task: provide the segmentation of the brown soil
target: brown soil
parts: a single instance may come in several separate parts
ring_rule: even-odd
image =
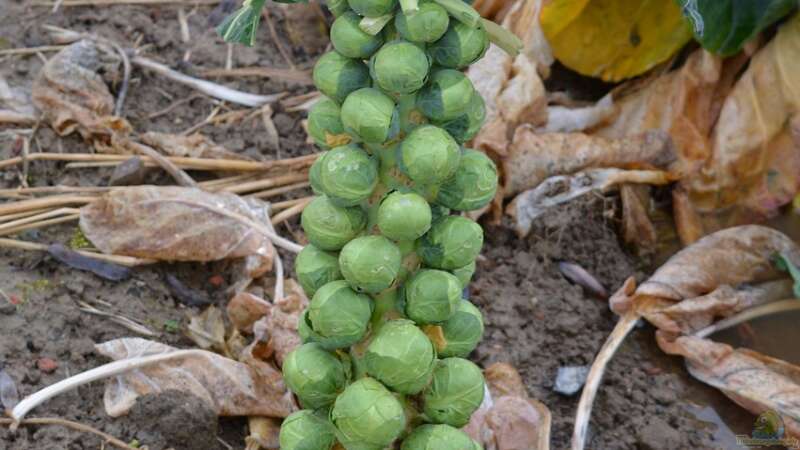
[[[588,365],[617,320],[605,303],[592,297],[562,277],[556,262],[566,260],[580,265],[594,275],[611,292],[628,276],[637,272],[636,261],[620,247],[609,210],[615,203],[590,197],[543,217],[529,239],[518,240],[507,226],[487,227],[487,242],[471,294],[486,316],[487,335],[473,357],[482,364],[506,360],[520,369],[531,395],[545,403],[553,411],[553,449],[568,448],[577,398],[554,393],[552,389],[559,365]],[[187,316],[200,310],[179,304],[163,281],[164,272],[175,273],[191,287],[207,291],[212,299],[223,306],[225,297],[207,281],[218,268],[193,264],[165,265],[135,270],[131,280],[111,282],[65,267],[44,254],[4,250],[0,252],[0,291],[23,301],[11,308],[0,299],[0,366],[9,373],[24,396],[64,378],[106,362],[93,351],[93,344],[132,334],[114,322],[79,311],[77,301],[85,301],[143,323],[161,334],[155,340],[180,347],[193,346],[174,325],[185,326]],[[716,427],[696,419],[690,400],[704,398],[725,410],[725,420],[746,427],[750,417],[689,377],[678,359],[666,357],[654,345],[652,328],[644,327],[635,331],[614,360],[595,405],[589,447],[601,449],[656,449],[721,447],[725,445]],[[0,49],[51,44],[38,26],[45,23],[95,33],[129,44],[138,40],[149,48],[145,54],[190,74],[225,65],[226,46],[215,36],[207,17],[220,14],[211,7],[201,7],[188,17],[193,39],[187,44],[180,40],[177,7],[71,7],[52,15],[48,7],[30,6],[20,1],[0,0]],[[126,441],[136,440],[152,449],[222,449],[214,436],[214,421],[190,398],[173,393],[144,399],[127,418],[111,419],[103,412],[103,383],[96,383],[56,398],[31,413],[35,417],[56,416],[92,425]],[[198,98],[159,118],[147,119],[148,115],[194,93],[190,89],[135,69],[125,113],[138,131],[180,132],[203,120],[214,107],[206,97]],[[267,159],[312,152],[299,123],[304,115],[277,110],[273,118],[281,136],[281,152],[269,147],[259,119],[238,127],[207,126],[200,130],[228,149]],[[52,426],[24,427],[15,434],[0,427],[0,449],[98,449],[102,442],[94,436]],[[105,185],[110,169],[67,170],[61,163],[32,163],[27,181],[34,186],[57,184]],[[287,66],[263,25],[256,48],[234,47],[234,66]],[[43,63],[37,55],[0,59],[0,74],[13,86],[29,86]],[[76,137],[58,138],[44,126],[37,133],[32,151],[88,152],[87,146]],[[224,84],[250,92],[300,94],[307,89],[272,80],[238,79]],[[224,419],[217,425],[217,437],[234,448],[241,449],[246,428],[244,419]],[[42,242],[68,242],[76,227],[64,225],[24,234],[20,238]],[[307,68],[322,49],[287,45],[297,66]],[[286,28],[282,8],[271,8],[278,34],[283,37],[298,32]],[[21,173],[16,168],[0,174],[0,187],[16,187]],[[0,157],[6,158],[18,151],[13,140],[0,133]],[[52,358],[59,366],[53,373],[45,373],[36,366],[40,358]],[[289,232],[297,231],[297,223],[289,223]],[[182,62],[187,50],[192,52],[188,62]],[[151,182],[165,181],[159,175]]]

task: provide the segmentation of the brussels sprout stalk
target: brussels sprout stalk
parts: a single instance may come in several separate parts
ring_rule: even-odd
[[[376,18],[364,17],[359,23],[359,28],[366,33],[374,36],[381,32],[386,25],[392,20],[394,19],[394,14],[387,14]]]
[[[515,35],[493,21],[481,18],[481,25],[485,30],[489,37],[490,41],[502,49],[507,53],[513,57],[519,54],[523,47],[522,41]]]

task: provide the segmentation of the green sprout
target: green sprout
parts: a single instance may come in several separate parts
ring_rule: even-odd
[[[450,270],[459,280],[461,282],[462,288],[466,289],[472,278],[476,270],[476,264],[474,260],[472,262],[462,267]]]
[[[370,88],[362,88],[350,94],[345,100],[342,106],[342,122],[346,130],[352,135],[365,142],[380,144],[395,136],[399,130],[398,113],[394,101],[378,89]]]
[[[279,439],[280,449],[285,450],[330,450],[335,443],[335,437],[332,425],[321,413],[309,410],[301,410],[293,413],[284,420],[280,430]]]
[[[451,120],[436,123],[436,124],[446,130],[458,143],[462,144],[470,140],[475,137],[485,121],[486,113],[485,103],[481,95],[476,90],[473,94],[469,104],[465,113]]]
[[[303,319],[310,335],[308,340],[318,342],[327,349],[347,347],[361,340],[366,333],[372,312],[372,302],[366,295],[355,292],[345,280],[338,280],[326,284],[315,293],[309,305],[308,312]]]
[[[339,257],[339,264],[344,277],[354,289],[362,292],[377,293],[390,287],[395,281],[400,270],[402,256],[399,248],[386,237],[375,235],[356,238],[344,246]]]
[[[460,150],[458,145],[455,141],[447,132],[440,128],[432,125],[423,125],[414,129],[401,144],[400,148],[399,167],[412,180],[416,183],[423,185],[437,184],[445,180],[454,174],[458,166],[460,157]]]
[[[421,125],[428,123],[428,119],[417,106],[416,93],[409,94],[400,96],[397,102],[399,111],[400,131],[406,134],[410,132],[415,128]]]
[[[434,343],[440,357],[466,357],[476,348],[482,337],[484,329],[482,314],[471,302],[462,299],[456,311],[449,319],[437,326],[431,327],[426,327],[425,331]]]
[[[341,361],[335,356],[317,343],[306,343],[289,353],[283,363],[283,374],[286,384],[298,398],[303,407],[311,409],[318,409],[332,404],[340,392],[345,388],[346,380],[345,371]]]
[[[446,10],[439,5],[431,1],[420,4],[417,10],[411,14],[399,13],[395,16],[395,26],[399,34],[406,40],[417,43],[431,43],[438,40],[443,36],[448,29],[449,17]]]
[[[360,15],[366,17],[376,18],[390,13],[394,11],[398,3],[397,0],[348,0],[349,7]]]
[[[362,61],[346,57],[335,51],[331,51],[319,58],[312,72],[312,76],[315,86],[325,95],[339,103],[343,102],[348,95],[352,92],[370,85],[369,69]]]
[[[433,345],[426,335],[412,322],[408,320],[392,320],[382,325],[380,329],[368,346],[364,359],[367,373],[394,391],[404,394],[417,394],[429,383],[436,360],[436,356]]]
[[[422,88],[427,79],[430,66],[429,58],[424,49],[416,44],[401,40],[396,40],[386,44],[371,57],[369,65],[371,75],[378,87],[387,92],[394,95],[410,94]]]
[[[498,184],[498,174],[494,162],[482,152],[466,148],[462,153],[458,167],[455,172],[454,176],[440,186],[436,202],[456,211],[468,211],[480,209],[489,204],[495,196]]]
[[[423,392],[423,412],[432,422],[445,424],[460,428],[467,424],[471,415],[479,407],[483,400],[485,392],[485,384],[481,370],[474,363],[462,358],[446,358],[438,362],[433,374],[431,383]]]
[[[489,46],[489,39],[485,29],[478,27],[471,27],[459,22],[451,22],[450,26],[446,33],[438,40],[429,47],[429,51],[434,61],[440,66],[449,68],[458,69],[466,67],[481,58],[485,53]]]
[[[362,30],[359,25],[361,17],[352,11],[348,11],[337,18],[332,25],[330,35],[331,41],[335,50],[339,53],[349,58],[364,59],[368,59],[376,51],[380,48],[383,43],[383,37],[379,35],[371,35]]]
[[[330,251],[339,250],[348,242],[357,236],[364,228],[366,224],[366,214],[358,207],[342,207],[335,205],[327,196],[318,196],[306,206],[301,215],[301,223],[308,239],[312,244],[321,249]]]
[[[400,450],[483,450],[479,443],[474,441],[464,432],[448,425],[436,425],[428,424],[417,427],[411,434],[405,438]]]
[[[299,253],[295,261],[295,271],[297,275],[297,279],[304,291],[309,296],[313,296],[319,288],[332,281],[339,280],[343,278],[339,268],[338,255],[320,249],[313,245],[307,245]]]
[[[366,377],[358,380],[348,386],[345,390],[336,400],[330,414],[330,418],[336,429],[336,436],[340,443],[348,450],[376,450],[385,448],[398,438],[406,426],[406,418],[403,406],[397,398],[385,387],[379,382],[372,378]]]
[[[455,119],[468,112],[471,100],[475,91],[471,81],[462,72],[452,69],[442,69],[432,73],[430,81],[419,93],[417,99],[417,104],[421,111],[431,120],[441,122]]]
[[[430,231],[421,240],[419,252],[423,260],[428,266],[440,269],[449,270],[457,269],[474,262],[483,244],[483,230],[475,221],[459,216],[446,216],[434,223]]]
[[[317,145],[323,149],[327,149],[348,144],[352,141],[352,137],[344,131],[344,127],[341,121],[341,114],[339,105],[334,101],[328,98],[324,98],[313,106],[309,112],[308,119],[308,130],[309,134]]]
[[[414,241],[423,235],[430,229],[432,218],[430,206],[423,197],[415,193],[393,192],[386,197],[380,205],[378,209],[377,225],[383,235],[397,241]]]
[[[462,289],[460,281],[452,274],[446,271],[431,269],[424,269],[419,271],[405,284],[405,312],[407,316],[416,322],[422,324],[439,323],[448,320],[457,310],[461,296]]]
[[[315,192],[324,193],[334,205],[345,207],[358,205],[370,196],[378,181],[377,164],[366,152],[353,143],[345,146],[337,147],[325,153],[316,160],[310,171],[310,180]]]

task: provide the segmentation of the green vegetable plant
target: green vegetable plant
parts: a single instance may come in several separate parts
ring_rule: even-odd
[[[280,432],[281,449],[295,450],[379,450],[389,448],[408,450],[478,450],[482,447],[460,430],[483,400],[485,389],[482,371],[466,359],[483,336],[483,319],[480,310],[463,297],[483,242],[483,228],[460,213],[485,208],[495,197],[499,177],[494,163],[483,153],[463,146],[479,132],[487,114],[484,101],[462,70],[483,56],[491,42],[514,55],[522,47],[517,37],[483,18],[463,0],[327,0],[327,6],[335,18],[331,30],[332,50],[318,58],[311,77],[324,97],[309,111],[308,134],[323,151],[310,170],[310,183],[317,197],[302,212],[301,223],[309,243],[295,259],[296,276],[311,301],[297,324],[303,344],[287,356],[282,367],[285,381],[304,409],[286,418]],[[244,6],[225,21],[218,29],[225,39],[252,45],[264,0],[245,0]]]

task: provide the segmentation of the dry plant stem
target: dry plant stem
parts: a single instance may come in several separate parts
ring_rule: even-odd
[[[107,312],[100,310],[85,302],[79,300],[80,310],[90,314],[108,318],[112,321],[128,329],[129,330],[142,335],[150,337],[157,337],[159,333],[155,333],[145,326],[126,317],[120,315]]]
[[[89,203],[96,198],[92,196],[70,195],[56,195],[54,196],[25,200],[15,202],[0,204],[0,216],[22,212],[52,207],[71,205],[81,205]]]
[[[5,425],[11,425],[13,430],[19,426],[38,425],[54,425],[61,426],[78,431],[94,434],[102,438],[107,442],[121,449],[128,450],[136,450],[136,448],[131,446],[124,442],[108,434],[88,425],[60,418],[33,418],[24,420],[20,422],[16,422],[12,419],[0,418],[0,424]]]
[[[288,200],[271,204],[272,211],[277,211],[286,209],[296,205],[303,202],[307,202],[314,198],[313,196],[308,196],[297,199]]]
[[[151,70],[174,81],[187,85],[199,91],[216,98],[251,107],[255,107],[276,101],[286,95],[285,93],[274,94],[266,96],[247,93],[235,90],[219,84],[191,77],[176,71],[162,64],[140,56],[136,56],[130,61],[134,64]]]
[[[130,358],[109,363],[76,375],[58,382],[28,396],[19,402],[10,413],[11,418],[16,422],[20,422],[29,411],[53,397],[94,381],[101,380],[127,372],[131,370],[174,359],[204,354],[207,352],[200,350],[179,350],[170,353],[140,357]]]
[[[304,181],[308,179],[308,173],[296,173],[260,180],[256,180],[235,185],[222,188],[221,191],[238,194],[247,192],[251,192],[267,188],[286,185],[287,184]]]
[[[80,250],[75,251],[84,256],[103,261],[109,262],[128,267],[134,267],[156,263],[156,260],[139,258],[117,255],[110,255]],[[33,251],[47,251],[49,246],[45,244],[23,241],[5,238],[0,238],[0,247],[10,248]]]
[[[625,338],[635,326],[640,316],[634,309],[622,316],[602,347],[592,365],[578,405],[572,441],[572,450],[580,450],[584,449],[593,404],[607,365]]]
[[[213,69],[202,71],[201,74],[206,77],[256,77],[267,78],[295,83],[302,85],[314,85],[309,71],[269,67],[242,67],[244,68],[224,69]]]
[[[312,154],[299,157],[262,162],[240,160],[182,157],[167,157],[167,159],[182,169],[219,171],[263,171],[280,167],[306,167],[311,165],[319,154]],[[32,153],[27,159],[31,161],[38,160],[88,162],[108,162],[117,164],[129,159],[131,155],[93,154],[67,153]],[[0,161],[0,170],[22,163],[23,159],[19,156]],[[156,165],[149,157],[143,157],[145,164]]]
[[[117,116],[122,116],[122,113],[129,86],[131,71],[131,63],[125,50],[120,47],[117,43],[110,40],[106,40],[118,53],[123,63],[123,77],[122,84],[117,95],[117,101],[116,99],[114,114]]]
[[[41,214],[52,211],[52,208],[44,208],[42,209],[28,211],[0,216],[0,223],[6,223],[10,221],[32,216],[34,215]]]
[[[301,213],[304,209],[314,198],[307,198],[302,201],[276,215],[270,220],[273,225],[277,225]]]
[[[26,48],[16,48],[10,49],[0,50],[0,56],[13,55],[28,55],[35,54],[41,52],[47,52],[58,51],[64,48],[64,45],[49,45],[47,46],[42,46]]]
[[[5,125],[14,125],[27,126],[35,124],[37,120],[35,117],[9,110],[4,109],[0,109],[0,124]]]
[[[105,192],[113,188],[112,187],[106,186],[89,187],[57,185],[55,186],[34,187],[26,188],[18,188],[0,189],[0,197],[16,195],[42,194],[61,193],[94,193]]]
[[[196,93],[188,97],[177,100],[165,108],[161,110],[155,112],[148,115],[147,118],[151,120],[160,116],[167,114],[176,108],[184,104],[200,98],[205,98],[205,94]]]
[[[36,221],[11,227],[4,225],[0,228],[0,236],[8,235],[18,233],[26,230],[42,228],[51,225],[59,224],[78,220],[80,217],[79,213],[63,215],[59,217]]]
[[[293,69],[296,67],[292,58],[290,54],[283,45],[282,41],[279,36],[276,30],[273,22],[271,16],[269,8],[263,8],[263,16],[266,20],[271,37],[273,42],[274,42],[282,56],[288,65]]]
[[[133,147],[138,152],[150,158],[158,164],[162,168],[173,177],[178,184],[185,187],[197,187],[197,183],[185,172],[179,168],[166,157],[149,146],[134,142],[130,142],[129,145]]]
[[[258,192],[248,195],[248,197],[261,199],[268,198],[288,192],[298,189],[306,188],[310,186],[310,182],[304,182],[292,184],[282,187],[271,189],[266,190]]]
[[[73,208],[60,208],[58,209],[30,216],[9,222],[0,225],[0,232],[4,232],[8,229],[36,222],[42,220],[63,215],[71,215],[78,214],[80,210]]]
[[[779,313],[797,310],[800,310],[800,300],[796,299],[790,299],[766,304],[745,310],[737,314],[719,321],[693,334],[697,337],[705,338],[715,333],[754,319]]]
[[[277,301],[284,298],[284,270],[282,260],[280,256],[279,252],[275,251],[274,254],[275,276],[276,282],[275,280],[274,294],[273,301]],[[266,227],[274,233],[276,233],[274,226],[271,222],[267,222]]]

